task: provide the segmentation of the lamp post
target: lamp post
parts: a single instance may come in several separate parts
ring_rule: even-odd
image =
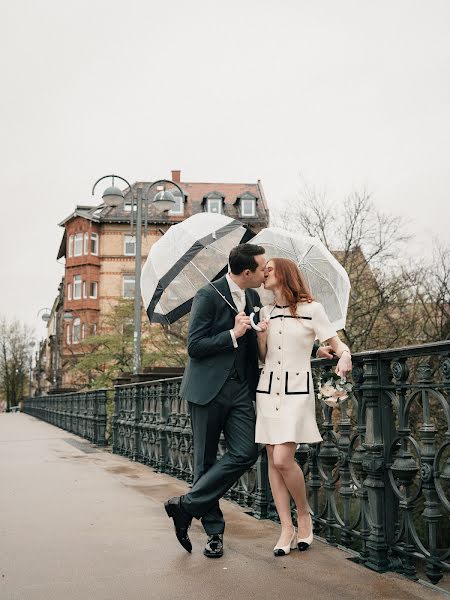
[[[178,184],[170,180],[163,179],[155,181],[148,186],[144,194],[136,194],[129,182],[125,179],[116,175],[105,175],[96,181],[92,190],[93,195],[96,185],[102,180],[106,178],[112,178],[112,186],[106,189],[102,196],[106,205],[114,207],[124,201],[124,195],[122,191],[114,186],[114,178],[120,179],[127,184],[132,196],[131,203],[131,215],[130,219],[131,235],[136,237],[135,265],[134,317],[133,332],[133,375],[139,374],[141,364],[140,353],[141,331],[141,289],[140,285],[142,254],[141,255],[143,203],[145,208],[144,214],[145,228],[145,235],[147,231],[149,196],[150,190],[157,186],[163,186],[163,190],[159,191],[155,196],[152,201],[158,212],[163,212],[168,210],[174,206],[176,202],[172,193],[166,189],[167,184],[177,188],[181,194],[182,199],[184,196],[184,192]],[[136,235],[134,231],[133,215],[135,202],[136,204]]]

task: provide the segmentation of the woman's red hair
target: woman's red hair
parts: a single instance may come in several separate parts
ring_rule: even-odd
[[[291,316],[296,317],[297,304],[300,302],[312,302],[313,298],[306,282],[296,263],[293,260],[284,258],[273,258],[269,260],[274,264],[275,270],[275,274],[280,291],[286,300],[290,310]]]

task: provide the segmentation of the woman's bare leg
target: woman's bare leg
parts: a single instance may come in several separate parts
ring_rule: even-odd
[[[281,531],[279,539],[276,546],[287,546],[291,540],[293,529],[293,525],[291,516],[290,495],[283,478],[281,474],[274,465],[273,459],[274,449],[278,446],[268,445],[266,447],[268,457],[269,471],[269,478],[272,494],[280,520],[281,526]]]
[[[285,485],[290,495],[293,499],[296,505],[298,517],[298,537],[305,538],[310,534],[310,520],[309,516],[305,482],[303,473],[295,458],[296,443],[287,443],[274,446],[273,454],[272,458],[274,466],[278,473],[283,479]]]

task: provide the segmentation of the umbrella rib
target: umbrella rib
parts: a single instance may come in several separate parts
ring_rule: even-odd
[[[192,266],[197,269],[197,270],[205,279],[208,283],[208,284],[212,286],[222,298],[230,307],[234,312],[238,313],[237,309],[230,303],[227,299],[217,288],[195,264],[191,262]]]

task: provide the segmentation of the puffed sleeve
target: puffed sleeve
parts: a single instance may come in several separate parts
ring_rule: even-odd
[[[336,331],[330,322],[321,303],[315,302],[312,318],[312,327],[315,331],[316,337],[321,343],[337,335]]]

